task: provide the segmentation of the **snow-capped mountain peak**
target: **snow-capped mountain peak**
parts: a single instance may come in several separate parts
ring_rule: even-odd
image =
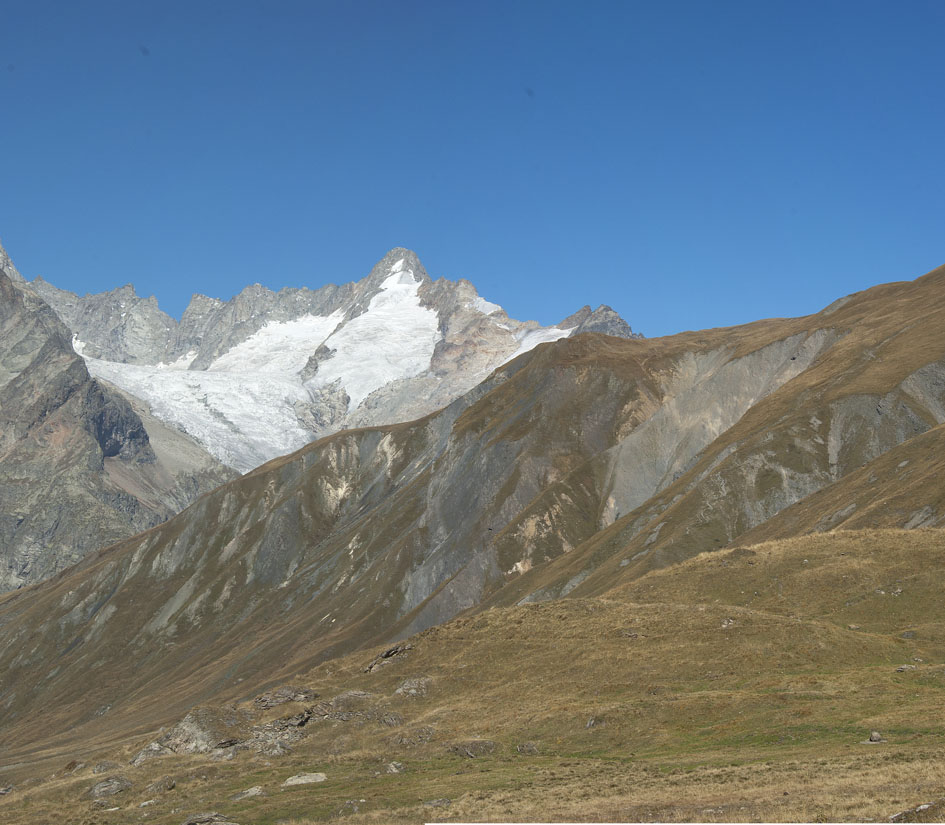
[[[501,307],[480,297],[469,281],[431,280],[414,252],[399,247],[388,252],[362,281],[312,290],[288,288],[275,292],[257,284],[246,288],[228,302],[196,295],[179,323],[161,313],[153,299],[143,300],[130,290],[80,298],[42,282],[42,294],[75,333],[74,348],[84,358],[91,373],[148,402],[154,416],[192,436],[223,462],[243,472],[341,428],[409,420],[439,409],[476,385],[497,367],[541,343],[567,336],[598,315],[586,308],[573,316],[574,324],[551,327],[510,319]]]
[[[356,409],[368,395],[387,384],[419,375],[430,367],[436,344],[441,338],[437,311],[422,305],[418,294],[420,283],[402,258],[395,263],[380,289],[371,299],[366,312],[352,319],[329,335],[324,344],[333,353],[318,365],[317,373],[309,383],[321,387],[338,382],[349,398],[347,410]]]

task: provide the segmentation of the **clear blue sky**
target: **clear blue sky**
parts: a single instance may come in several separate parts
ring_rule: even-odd
[[[0,0],[0,114],[0,237],[23,273],[81,293],[132,283],[177,316],[195,290],[225,299],[255,280],[274,288],[357,280],[393,245],[416,249],[432,276],[465,277],[516,317],[555,322],[585,303],[609,303],[647,336],[815,311],[841,295],[884,281],[914,278],[945,260],[945,1],[831,2],[700,0],[693,2],[469,2],[394,0],[343,2]]]

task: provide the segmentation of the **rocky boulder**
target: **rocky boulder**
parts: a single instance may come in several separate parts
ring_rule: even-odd
[[[97,783],[90,788],[87,795],[93,799],[98,799],[110,796],[126,791],[132,787],[132,782],[125,777],[119,775],[108,778]]]

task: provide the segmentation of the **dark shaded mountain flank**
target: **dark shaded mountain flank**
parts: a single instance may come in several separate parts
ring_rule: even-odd
[[[91,378],[82,359],[71,348],[71,334],[54,313],[21,279],[14,280],[0,271],[0,589],[11,589],[46,577],[70,565],[90,551],[153,526],[178,512],[198,495],[232,476],[198,449],[193,455],[160,432],[154,445],[140,416],[120,393]]]

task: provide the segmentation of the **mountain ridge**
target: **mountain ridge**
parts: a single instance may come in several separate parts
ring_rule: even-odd
[[[195,438],[218,459],[242,472],[314,439],[343,428],[412,419],[441,408],[473,387],[501,363],[541,342],[591,330],[632,337],[630,326],[609,307],[583,308],[568,318],[569,327],[546,327],[512,319],[498,306],[482,299],[469,281],[432,280],[415,253],[398,246],[387,253],[363,280],[342,285],[328,284],[316,290],[288,288],[275,292],[254,283],[226,302],[195,295],[178,323],[160,311],[153,298],[141,299],[129,287],[80,298],[39,280],[32,283],[76,334],[75,346],[93,373],[148,403],[158,418]]]
[[[945,406],[945,266],[917,279],[866,289],[811,315],[652,339],[622,338],[591,332],[544,342],[512,357],[447,406],[412,420],[340,430],[267,462],[199,498],[175,518],[89,555],[47,581],[0,596],[0,743],[16,766],[0,773],[18,779],[55,754],[121,753],[137,779],[185,760],[198,773],[219,759],[233,801],[247,772],[280,778],[307,757],[358,767],[336,791],[343,794],[400,755],[410,761],[408,787],[427,788],[423,775],[459,755],[520,776],[527,758],[606,759],[642,748],[646,759],[731,757],[746,747],[761,760],[797,753],[763,727],[775,715],[809,760],[867,737],[881,719],[891,736],[945,737],[937,722],[909,726],[901,700],[921,694],[926,710],[936,706],[943,638],[934,621],[936,568],[909,572],[919,557],[940,566],[945,504],[940,482]],[[374,299],[413,295],[422,285],[393,260],[355,318],[368,318]],[[285,684],[290,695],[311,697],[327,685],[327,698],[256,717],[259,692]],[[257,720],[252,732],[200,733],[206,755],[187,756],[195,724],[212,718]],[[527,685],[546,650],[562,657],[555,678]],[[288,813],[288,794],[259,803],[275,817]],[[269,733],[299,725],[323,735],[291,734],[273,744]],[[313,375],[329,368],[331,353],[318,352]],[[29,798],[55,798],[62,781]],[[737,650],[737,664],[718,659],[723,650]],[[581,677],[586,659],[597,669]]]
[[[7,626],[35,626],[34,642],[7,643],[0,662],[15,685],[36,681],[30,673],[56,646],[76,642],[61,660],[62,672],[41,687],[46,699],[74,714],[95,700],[121,714],[121,700],[105,686],[95,695],[71,696],[73,677],[89,656],[102,657],[116,682],[159,689],[169,662],[154,658],[160,649],[186,671],[189,651],[213,648],[215,660],[201,662],[191,695],[177,683],[176,700],[183,703],[241,690],[239,679],[268,678],[362,646],[408,636],[469,609],[538,599],[587,597],[707,549],[728,547],[757,522],[732,517],[733,509],[754,504],[756,484],[740,482],[726,507],[704,507],[723,474],[754,466],[747,458],[734,465],[734,454],[775,449],[767,463],[790,469],[797,441],[765,441],[761,409],[774,407],[809,417],[832,387],[845,386],[845,398],[859,398],[865,373],[894,387],[909,381],[918,362],[945,357],[945,343],[937,333],[945,316],[945,296],[936,281],[921,281],[865,292],[832,313],[650,340],[628,340],[593,334],[546,343],[512,360],[448,408],[412,422],[342,431],[268,463],[202,498],[174,520],[89,558],[54,582],[32,589],[29,602],[0,601]],[[781,485],[760,511],[763,521],[914,437],[912,406],[892,407],[894,425],[882,441],[870,448],[868,427],[849,431],[866,439],[864,452],[852,452],[831,481],[827,439],[813,443],[818,460],[778,476]],[[616,445],[644,460],[652,440],[633,436],[653,423],[670,459],[651,479],[647,501],[628,512],[607,517]],[[693,388],[714,387],[706,398],[726,406],[747,374],[761,390],[753,390],[705,438],[686,417],[660,417],[678,395],[680,375]],[[920,317],[909,333],[925,342],[917,351],[901,333],[903,316],[888,312],[890,298]],[[879,369],[850,338],[857,335],[889,350]],[[18,716],[37,700],[5,692],[0,698]],[[122,669],[142,645],[151,652],[132,676]],[[25,643],[33,646],[32,664],[16,655]],[[631,477],[617,484],[624,491],[637,489]]]

